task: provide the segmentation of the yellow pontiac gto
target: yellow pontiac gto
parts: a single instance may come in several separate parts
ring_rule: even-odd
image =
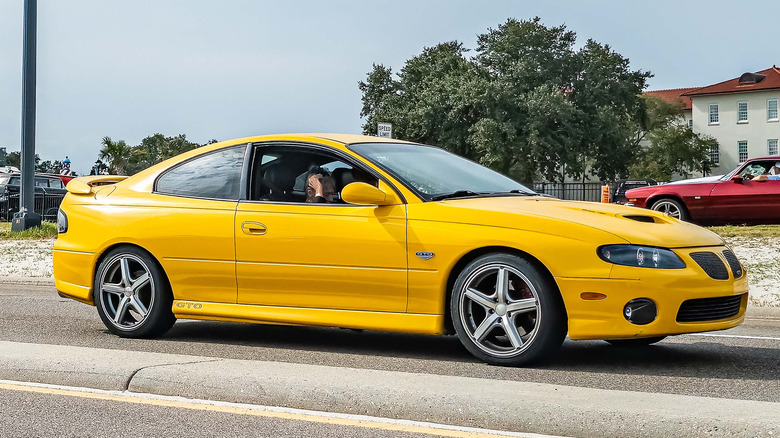
[[[500,365],[519,365],[551,359],[568,333],[571,339],[603,339],[615,344],[651,344],[668,335],[726,329],[739,325],[744,319],[748,287],[744,269],[720,237],[702,228],[653,211],[615,205],[566,201],[540,196],[508,178],[436,147],[374,137],[332,134],[257,136],[217,143],[182,154],[131,177],[99,176],[78,178],[70,182],[58,218],[59,237],[54,247],[54,274],[59,295],[93,305],[110,332],[126,337],[162,336],[178,318],[264,323],[314,325],[433,334],[456,333],[466,348],[479,359]]]

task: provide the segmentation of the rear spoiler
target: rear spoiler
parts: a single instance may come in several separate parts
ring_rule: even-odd
[[[80,195],[88,195],[93,193],[94,187],[115,184],[129,177],[128,176],[112,175],[96,175],[92,176],[79,177],[69,181],[66,186],[67,192]]]

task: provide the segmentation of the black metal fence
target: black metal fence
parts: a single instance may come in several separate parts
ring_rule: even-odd
[[[57,221],[57,212],[65,194],[50,194],[36,193],[34,201],[35,203],[35,212],[41,215],[43,220],[52,221]],[[19,193],[7,194],[0,193],[0,221],[9,221],[13,219],[13,214],[19,211],[20,199]]]
[[[590,182],[588,183],[533,183],[531,188],[538,193],[550,195],[560,199],[599,202],[601,201],[601,187],[605,184],[598,182]]]

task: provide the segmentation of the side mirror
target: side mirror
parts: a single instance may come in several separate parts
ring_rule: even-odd
[[[743,181],[743,177],[738,174],[736,174],[730,178],[732,182],[741,184]]]
[[[353,182],[343,188],[341,194],[341,199],[348,203],[360,205],[391,205],[394,197],[388,196],[387,193],[371,185],[361,182]]]

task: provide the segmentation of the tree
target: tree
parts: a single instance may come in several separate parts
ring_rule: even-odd
[[[631,166],[629,174],[632,178],[643,179],[654,179],[660,181],[670,181],[676,174],[687,178],[691,172],[707,173],[712,167],[709,155],[711,149],[718,146],[716,139],[694,133],[684,120],[684,105],[682,101],[670,103],[654,96],[643,96],[647,109],[643,126],[635,126],[636,132],[634,136],[635,146],[640,151],[635,164]],[[643,146],[642,140],[649,144]]]
[[[680,175],[684,178],[689,178],[691,172],[707,173],[712,167],[709,155],[711,149],[718,146],[717,140],[708,136],[701,136],[695,133],[685,124],[673,124],[665,128],[652,130],[648,135],[651,144],[643,153],[642,158],[638,165],[632,166],[632,177],[644,179],[654,179],[660,181],[671,181],[674,175]]]
[[[13,167],[17,167],[15,168],[21,169],[21,151],[15,151],[7,154],[7,165]],[[41,160],[40,156],[36,153],[34,161],[36,167],[40,164]]]
[[[47,160],[36,164],[35,169],[36,172],[45,173],[58,173],[62,170],[63,165],[62,161],[58,160],[51,161]]]
[[[166,137],[161,134],[157,133],[143,139],[140,145],[134,146],[127,145],[123,140],[116,142],[112,141],[110,137],[104,137],[102,142],[103,146],[99,155],[99,160],[107,165],[109,174],[131,175],[172,157],[201,146],[201,145],[187,140],[184,134],[172,137]],[[217,140],[210,140],[207,144],[215,143]],[[96,168],[96,173],[102,170]]]
[[[363,94],[361,116],[365,118],[364,133],[375,134],[378,121],[393,122],[395,136],[402,139],[437,145],[527,182],[540,175],[550,180],[563,180],[567,175],[585,179],[592,173],[604,180],[626,175],[638,149],[631,147],[636,121],[644,118],[645,104],[639,96],[650,73],[630,70],[628,60],[605,45],[589,40],[581,50],[575,50],[576,34],[562,26],[546,28],[538,17],[528,21],[508,20],[497,28],[478,36],[476,54],[469,58],[462,44],[456,41],[439,44],[408,60],[396,76],[389,67],[375,64],[359,87]]]

